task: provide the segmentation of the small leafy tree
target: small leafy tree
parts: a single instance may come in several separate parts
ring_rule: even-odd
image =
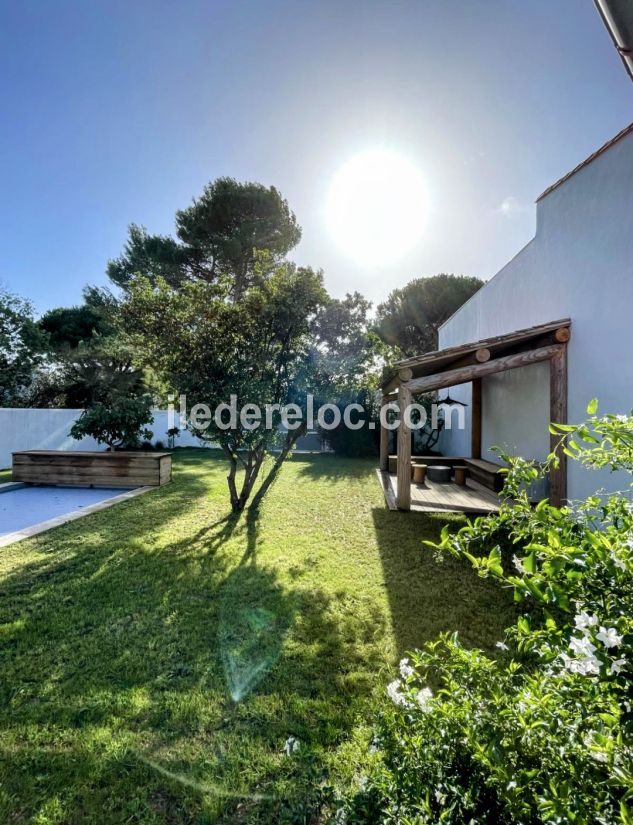
[[[169,449],[173,449],[175,446],[175,440],[179,437],[180,433],[180,429],[177,427],[170,427],[166,432],[168,439],[168,445]]]
[[[361,389],[354,394],[347,394],[345,399],[337,402],[341,417],[341,421],[337,427],[330,429],[322,429],[321,436],[328,447],[338,455],[349,457],[367,457],[374,456],[378,453],[379,433],[379,418],[380,408],[378,396],[373,392],[367,389]],[[350,418],[353,425],[362,419],[364,423],[362,427],[348,428],[343,417],[345,409],[357,404]]]
[[[110,450],[122,447],[136,447],[142,439],[151,440],[153,433],[145,426],[153,422],[150,399],[146,397],[135,398],[121,397],[109,405],[98,403],[82,412],[81,416],[73,425],[70,431],[70,436],[77,440],[90,436],[99,443],[107,444]]]
[[[87,286],[84,290],[84,303],[76,307],[62,307],[48,311],[37,324],[47,338],[51,351],[43,367],[37,372],[29,394],[29,403],[34,406],[59,406],[73,408],[87,408],[99,403],[108,406],[120,397],[134,397],[159,390],[149,373],[143,372],[135,363],[135,353],[121,321],[119,303],[107,289]]]
[[[280,407],[292,403],[305,413],[306,395],[314,379],[313,363],[310,357],[310,319],[326,298],[320,273],[288,263],[277,265],[266,255],[262,255],[254,272],[252,284],[236,299],[231,285],[223,282],[190,281],[174,289],[161,278],[154,284],[143,278],[130,282],[128,299],[123,308],[127,327],[137,339],[147,364],[158,372],[173,392],[186,394],[190,405],[203,404],[209,409],[203,420],[192,415],[191,430],[201,440],[220,445],[229,463],[228,485],[232,510],[239,513],[246,506],[267,457],[276,453],[251,505],[256,507],[276,477],[286,457],[307,426],[304,413],[298,428],[279,433]],[[250,421],[239,416],[231,423],[229,411],[222,420],[214,415],[219,406],[230,402],[233,397],[238,411],[248,404],[257,405],[262,414],[260,426],[252,429]],[[272,410],[269,422],[264,419],[266,405]]]
[[[22,406],[26,399],[37,368],[44,358],[46,347],[46,340],[33,319],[33,308],[29,302],[17,296],[0,289],[0,406]]]
[[[86,347],[81,346],[72,352],[62,355],[58,362],[59,378],[57,384],[62,393],[65,406],[73,408],[91,407],[96,404],[110,405],[119,399],[139,397],[149,390],[143,372],[135,363],[136,353],[125,338],[113,336]]]
[[[553,454],[543,467],[518,459],[511,459],[500,513],[470,523],[453,536],[446,529],[437,549],[471,561],[481,576],[488,576],[513,589],[517,604],[527,607],[498,646],[498,659],[463,647],[456,636],[444,636],[401,661],[398,676],[386,689],[390,701],[381,712],[364,787],[344,803],[339,818],[350,823],[534,823],[632,823],[633,819],[633,716],[631,686],[633,665],[633,484],[619,494],[594,496],[559,509],[543,501],[532,508],[527,492],[532,482],[558,460]],[[633,416],[599,415],[592,401],[589,421],[580,426],[553,426],[561,438],[559,449],[588,466],[633,472]]]
[[[336,428],[321,429],[322,438],[337,454],[351,456],[376,455],[379,431],[378,421],[379,403],[376,392],[378,379],[386,348],[373,329],[369,316],[371,303],[356,291],[342,299],[330,299],[319,308],[311,324],[312,353],[315,381],[319,386],[320,402],[337,404],[341,415],[341,422]],[[363,420],[363,427],[347,427],[343,417],[345,408],[353,404],[357,406],[350,420],[354,425]]]

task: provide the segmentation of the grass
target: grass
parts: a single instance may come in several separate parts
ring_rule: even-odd
[[[206,451],[182,450],[176,452],[173,484],[0,551],[0,823],[229,823],[317,822],[319,788],[326,782],[352,782],[355,764],[362,766],[371,714],[401,654],[444,631],[458,630],[464,641],[491,650],[510,620],[511,606],[505,593],[475,576],[470,567],[450,558],[440,565],[420,541],[437,536],[445,520],[437,516],[387,512],[371,462],[300,456],[288,462],[257,518],[228,519],[224,465]],[[300,751],[288,757],[282,749],[289,736],[299,738]]]
[[[0,484],[6,483],[11,481],[11,468],[7,469],[0,469]]]

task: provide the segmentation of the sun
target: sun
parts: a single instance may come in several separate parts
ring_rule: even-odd
[[[427,213],[427,200],[425,182],[420,170],[406,158],[393,151],[373,150],[355,156],[340,169],[333,180],[327,197],[326,216],[330,232],[346,255],[362,264],[386,264],[400,259],[417,244],[423,231]]]

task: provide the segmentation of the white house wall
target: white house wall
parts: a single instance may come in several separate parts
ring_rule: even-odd
[[[545,363],[539,363],[527,367],[487,377],[482,383],[482,441],[482,458],[498,462],[498,456],[489,449],[493,446],[500,447],[506,454],[526,456],[538,460],[544,460],[549,452],[549,366]]]
[[[598,397],[602,412],[627,413],[633,406],[633,133],[629,133],[537,203],[536,237],[471,299],[441,328],[439,346],[445,347],[466,343],[567,317],[572,319],[572,336],[569,345],[569,421],[582,421],[589,399]],[[540,458],[547,452],[546,420],[549,401],[548,371],[544,364],[515,370],[501,376],[491,376],[483,380],[483,411],[482,450],[487,453],[492,445],[510,444],[527,457]],[[601,484],[610,489],[620,488],[625,479],[588,471],[572,462],[569,468],[568,491],[570,498],[585,496]],[[441,443],[446,453],[469,455],[471,434],[446,432]],[[469,386],[452,389],[451,395],[469,400]]]

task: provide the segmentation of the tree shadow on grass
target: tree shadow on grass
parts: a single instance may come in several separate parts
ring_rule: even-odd
[[[245,795],[250,821],[277,822],[282,809],[302,804],[325,777],[332,751],[349,735],[369,697],[381,658],[374,640],[384,633],[384,618],[377,607],[361,617],[330,594],[302,583],[302,569],[295,570],[291,586],[281,583],[276,570],[257,562],[258,524],[256,515],[223,518],[160,546],[152,544],[156,529],[176,515],[161,511],[159,491],[156,506],[133,502],[119,525],[110,530],[107,511],[91,527],[89,546],[67,533],[45,559],[15,570],[3,580],[0,601],[1,658],[0,709],[0,821],[26,821],[40,811],[60,805],[59,821],[74,823],[139,821],[186,822],[205,816],[234,820]],[[283,744],[290,735],[299,738],[302,751],[293,759],[283,756]],[[144,525],[141,537],[129,533]]]
[[[351,458],[328,454],[320,454],[316,455],[298,455],[291,460],[300,465],[298,475],[300,479],[337,482],[347,484],[365,484],[370,473],[374,472],[377,465],[377,458]]]
[[[441,633],[457,631],[462,642],[468,646],[479,647],[489,652],[495,651],[495,643],[504,638],[504,631],[513,621],[515,610],[511,591],[501,588],[498,583],[480,578],[468,562],[447,555],[440,561],[432,549],[422,544],[424,540],[436,541],[447,519],[444,515],[393,512],[381,507],[372,511],[392,620],[399,655],[435,639]],[[456,531],[463,523],[463,518],[453,516]]]

